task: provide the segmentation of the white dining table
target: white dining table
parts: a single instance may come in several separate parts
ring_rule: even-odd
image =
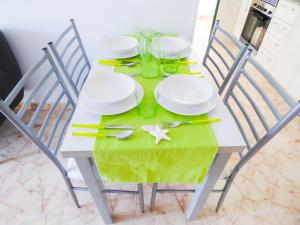
[[[246,145],[233,118],[220,97],[219,101],[215,109],[208,113],[209,117],[216,117],[221,118],[221,122],[212,124],[213,129],[219,146],[218,152],[208,173],[203,183],[199,184],[196,189],[189,204],[186,214],[187,219],[190,220],[196,219],[198,214],[201,210],[214,186],[222,174],[231,154],[241,152],[245,149]],[[76,108],[66,133],[60,152],[64,158],[74,158],[76,162],[99,212],[104,222],[108,224],[112,223],[112,213],[110,208],[107,203],[106,194],[102,193],[103,188],[103,184],[93,165],[93,151],[95,138],[77,137],[72,136],[72,129],[71,124],[90,123],[95,124],[99,124],[100,120],[100,116],[88,112],[78,104]],[[114,68],[113,66],[102,65],[97,61],[104,58],[99,54],[94,60],[88,78],[89,79],[98,73],[113,72]],[[192,60],[200,63],[191,66],[191,71],[201,71],[201,74],[215,86],[216,86],[208,72],[202,65],[196,53],[194,51],[187,60]]]

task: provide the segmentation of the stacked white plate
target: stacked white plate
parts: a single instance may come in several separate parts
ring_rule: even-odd
[[[214,109],[217,104],[218,98],[217,92],[210,83],[206,80],[195,76],[183,75],[173,75],[167,78],[166,78],[159,83],[155,89],[154,93],[158,102],[161,106],[167,110],[177,114],[190,116],[194,115],[198,115],[206,113]]]
[[[143,89],[139,83],[134,80],[130,77],[126,75],[118,73],[107,73],[109,74],[98,75],[91,78],[86,81],[80,95],[79,104],[86,110],[92,113],[99,115],[113,115],[122,113],[128,111],[137,106],[140,101],[142,100],[144,93]]]
[[[113,37],[106,40],[102,43],[101,51],[102,55],[107,57],[110,58],[127,58],[132,57],[138,55],[138,42],[135,38],[127,36],[120,36],[116,37]]]
[[[181,37],[173,36],[164,36],[159,38],[159,43],[161,55],[162,58],[172,59],[175,58],[183,58],[187,57],[191,53],[191,49],[189,41]]]

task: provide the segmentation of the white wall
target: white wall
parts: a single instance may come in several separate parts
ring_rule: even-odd
[[[235,24],[236,24],[241,7],[242,1],[244,0],[221,0],[220,2],[219,9],[217,17],[218,20],[220,20],[220,24],[222,28],[231,33],[233,33],[235,28]]]
[[[204,55],[207,47],[208,42],[214,14],[216,6],[217,0],[199,0],[197,19],[196,25],[195,27],[195,31],[193,43],[193,47],[196,52],[201,59]]]
[[[25,72],[30,66],[34,64],[41,54],[41,49],[50,41],[54,40],[64,29],[68,24],[68,19],[74,18],[79,30],[89,57],[92,60],[98,49],[103,38],[110,36],[137,32],[143,28],[155,28],[167,33],[181,33],[193,37],[194,23],[196,17],[198,0],[93,0],[53,0],[49,1],[37,0],[0,0],[0,28],[5,34],[15,54],[23,72]]]
[[[200,16],[213,16],[215,11],[217,0],[199,0],[198,18]]]

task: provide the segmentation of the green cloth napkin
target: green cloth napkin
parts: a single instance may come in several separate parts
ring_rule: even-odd
[[[157,105],[156,117],[152,119],[141,117],[137,108],[122,114],[111,116],[102,116],[101,124],[127,124],[139,127],[134,132],[133,136],[125,140],[119,140],[110,138],[97,138],[94,145],[94,157],[97,168],[102,176],[114,182],[139,183],[201,183],[205,177],[211,165],[218,150],[218,145],[212,128],[210,124],[201,124],[185,125],[175,128],[170,128],[167,134],[173,141],[162,140],[159,144],[155,145],[155,137],[141,129],[141,125],[155,124],[168,121],[180,121],[204,119],[208,118],[208,115],[190,116],[184,116],[175,114],[168,111]],[[161,79],[148,79],[138,76],[135,79],[143,86],[145,94],[143,101],[154,98],[153,93],[154,88]],[[139,66],[132,67],[120,66],[115,66],[115,72],[128,73],[130,74],[140,72]],[[189,72],[189,65],[179,65],[179,72]],[[132,59],[138,60],[138,56]],[[108,131],[111,132],[119,132],[117,131]]]

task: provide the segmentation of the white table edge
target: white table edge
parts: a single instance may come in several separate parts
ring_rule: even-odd
[[[84,151],[68,150],[64,150],[66,151],[62,151],[61,154],[64,158],[82,158],[93,157],[93,150],[88,151]],[[218,153],[227,153],[229,154],[234,153],[238,153],[244,151],[245,147],[245,146],[240,145],[242,146],[227,147],[223,147],[219,148]]]

